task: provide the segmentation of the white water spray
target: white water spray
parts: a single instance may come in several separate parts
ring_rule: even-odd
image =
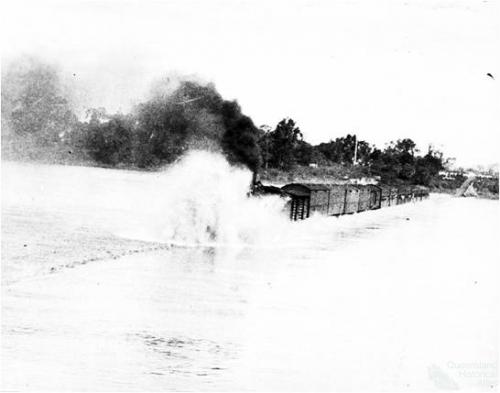
[[[178,162],[161,174],[155,183],[154,197],[148,202],[148,215],[156,240],[186,245],[234,245],[258,242],[260,238],[269,236],[273,227],[289,224],[283,209],[285,201],[278,197],[248,197],[251,178],[251,171],[231,166],[222,155],[203,151],[191,151]]]
[[[248,170],[231,166],[221,154],[204,151],[191,151],[174,164],[159,172],[143,172],[66,166],[7,163],[2,164],[2,209],[13,209],[14,213],[30,211],[45,225],[54,225],[69,241],[82,231],[86,237],[101,239],[110,233],[122,238],[189,246],[246,246],[276,249],[332,247],[346,234],[367,227],[377,227],[418,207],[408,205],[337,218],[322,216],[314,216],[302,222],[290,222],[288,214],[284,208],[285,200],[276,196],[248,197],[251,175]],[[112,243],[119,249],[127,246],[119,241],[106,238],[106,247],[110,249]],[[73,258],[78,261],[91,252],[82,247],[80,253]],[[91,249],[103,249],[97,240],[91,244]]]

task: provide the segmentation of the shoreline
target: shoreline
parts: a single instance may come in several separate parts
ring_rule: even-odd
[[[261,169],[259,176],[260,181],[267,183],[274,186],[280,186],[290,183],[325,183],[346,184],[355,181],[360,184],[380,184],[376,176],[371,176],[366,173],[365,168],[359,167],[354,167],[354,173],[360,176],[347,176],[353,169],[339,165],[334,166],[313,168],[309,167],[297,167],[289,171],[282,171],[274,168],[268,169]],[[82,160],[75,159],[67,160],[60,159],[52,160],[45,159],[33,160],[20,160],[1,157],[0,163],[7,163],[39,165],[55,165],[88,168],[95,168],[144,173],[159,173],[176,164],[177,161],[170,163],[165,163],[155,167],[143,168],[131,165],[112,165],[100,164],[94,161],[82,159]],[[430,192],[434,193],[455,195],[459,187],[447,188],[436,186],[429,186]],[[488,191],[478,190],[476,198],[482,199],[499,200],[499,194]],[[389,186],[412,186],[417,185],[410,182],[400,182],[393,184],[385,184]]]

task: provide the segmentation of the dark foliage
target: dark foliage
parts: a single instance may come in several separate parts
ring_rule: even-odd
[[[354,155],[356,140],[355,136],[348,134],[346,137],[336,138],[335,141],[331,141],[327,143],[322,143],[317,146],[317,148],[324,156],[328,160],[333,163],[337,163],[352,164],[354,161]],[[372,148],[366,141],[357,141],[358,146],[357,159],[357,163],[364,165],[368,163],[369,158]]]
[[[81,125],[81,131],[82,136],[81,143],[89,156],[97,162],[109,165],[117,165],[121,163],[131,163],[132,155],[132,119],[123,115],[116,115],[108,116],[103,113],[92,109],[90,117],[90,121]]]
[[[245,165],[254,172],[261,167],[289,171],[298,166],[344,166],[350,169],[354,165],[367,173],[380,176],[384,183],[411,183],[431,185],[444,165],[443,154],[431,149],[423,156],[418,155],[415,143],[409,138],[391,142],[383,151],[351,134],[314,146],[303,140],[302,132],[293,119],[285,118],[273,128],[266,126],[256,128],[251,118],[243,114],[238,102],[224,100],[212,84],[202,84],[192,81],[184,81],[166,94],[159,92],[150,99],[140,104],[129,114],[107,114],[103,108],[88,110],[86,121],[79,121],[72,111],[56,68],[32,59],[25,59],[2,72],[2,152],[23,154],[21,158],[39,159],[45,156],[54,156],[54,152],[73,153],[72,157],[112,166],[131,166],[151,168],[174,161],[188,149],[207,149],[223,152],[232,163]],[[354,156],[357,147],[356,161]]]
[[[269,155],[269,166],[281,169],[288,170],[298,163],[297,157],[298,153],[304,154],[304,146],[302,143],[302,134],[300,130],[292,119],[286,118],[279,122],[275,129],[266,135]]]
[[[440,171],[444,169],[444,163],[442,153],[435,151],[430,148],[428,152],[425,156],[421,157],[417,157],[415,160],[415,172],[412,179],[416,184],[420,184],[428,186],[431,185],[432,181],[437,177]]]
[[[300,130],[292,119],[283,119],[272,132],[261,130],[259,144],[262,154],[262,159],[266,163],[265,167],[287,170],[291,170],[295,165],[307,166],[311,164],[328,166],[339,164],[349,167],[355,164],[365,168],[372,175],[380,176],[382,182],[389,184],[410,183],[425,185],[431,185],[432,181],[444,167],[443,153],[430,149],[425,156],[417,156],[418,151],[414,142],[409,138],[391,142],[383,151],[362,140],[356,140],[355,136],[349,134],[326,143],[313,146],[303,140]],[[357,144],[357,158],[354,164],[354,159],[356,142]]]

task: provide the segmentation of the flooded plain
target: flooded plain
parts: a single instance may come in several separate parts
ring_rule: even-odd
[[[432,195],[429,200],[343,217],[315,217],[302,222],[289,222],[279,198],[247,199],[246,188],[251,174],[230,167],[219,156],[193,155],[167,172],[152,173],[92,168],[2,163],[2,390],[156,390],[343,390],[413,391],[463,388],[490,392],[498,387],[498,349],[499,257],[497,244],[499,236],[498,201]]]

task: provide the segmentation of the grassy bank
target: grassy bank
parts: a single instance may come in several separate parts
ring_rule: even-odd
[[[368,168],[361,166],[347,166],[338,164],[313,168],[315,167],[298,166],[290,170],[286,171],[273,168],[267,169],[262,169],[259,174],[260,180],[266,184],[280,185],[294,182],[317,183],[342,183],[351,181],[355,179],[361,182],[379,183],[380,178],[376,176],[371,175]],[[429,186],[432,192],[454,195],[467,178],[464,176],[458,176],[452,179],[434,178]],[[499,187],[498,178],[489,179],[485,178],[479,178],[473,182],[479,198],[499,199]],[[412,183],[398,179],[396,186],[412,185]]]
[[[349,181],[351,179],[359,179],[376,181],[376,177],[370,176],[369,171],[366,167],[358,166],[347,166],[336,164],[329,166],[315,167],[299,166],[287,171],[272,168],[268,169],[262,169],[259,174],[260,179],[263,183],[280,184],[295,182],[326,183],[338,182],[340,183]]]

